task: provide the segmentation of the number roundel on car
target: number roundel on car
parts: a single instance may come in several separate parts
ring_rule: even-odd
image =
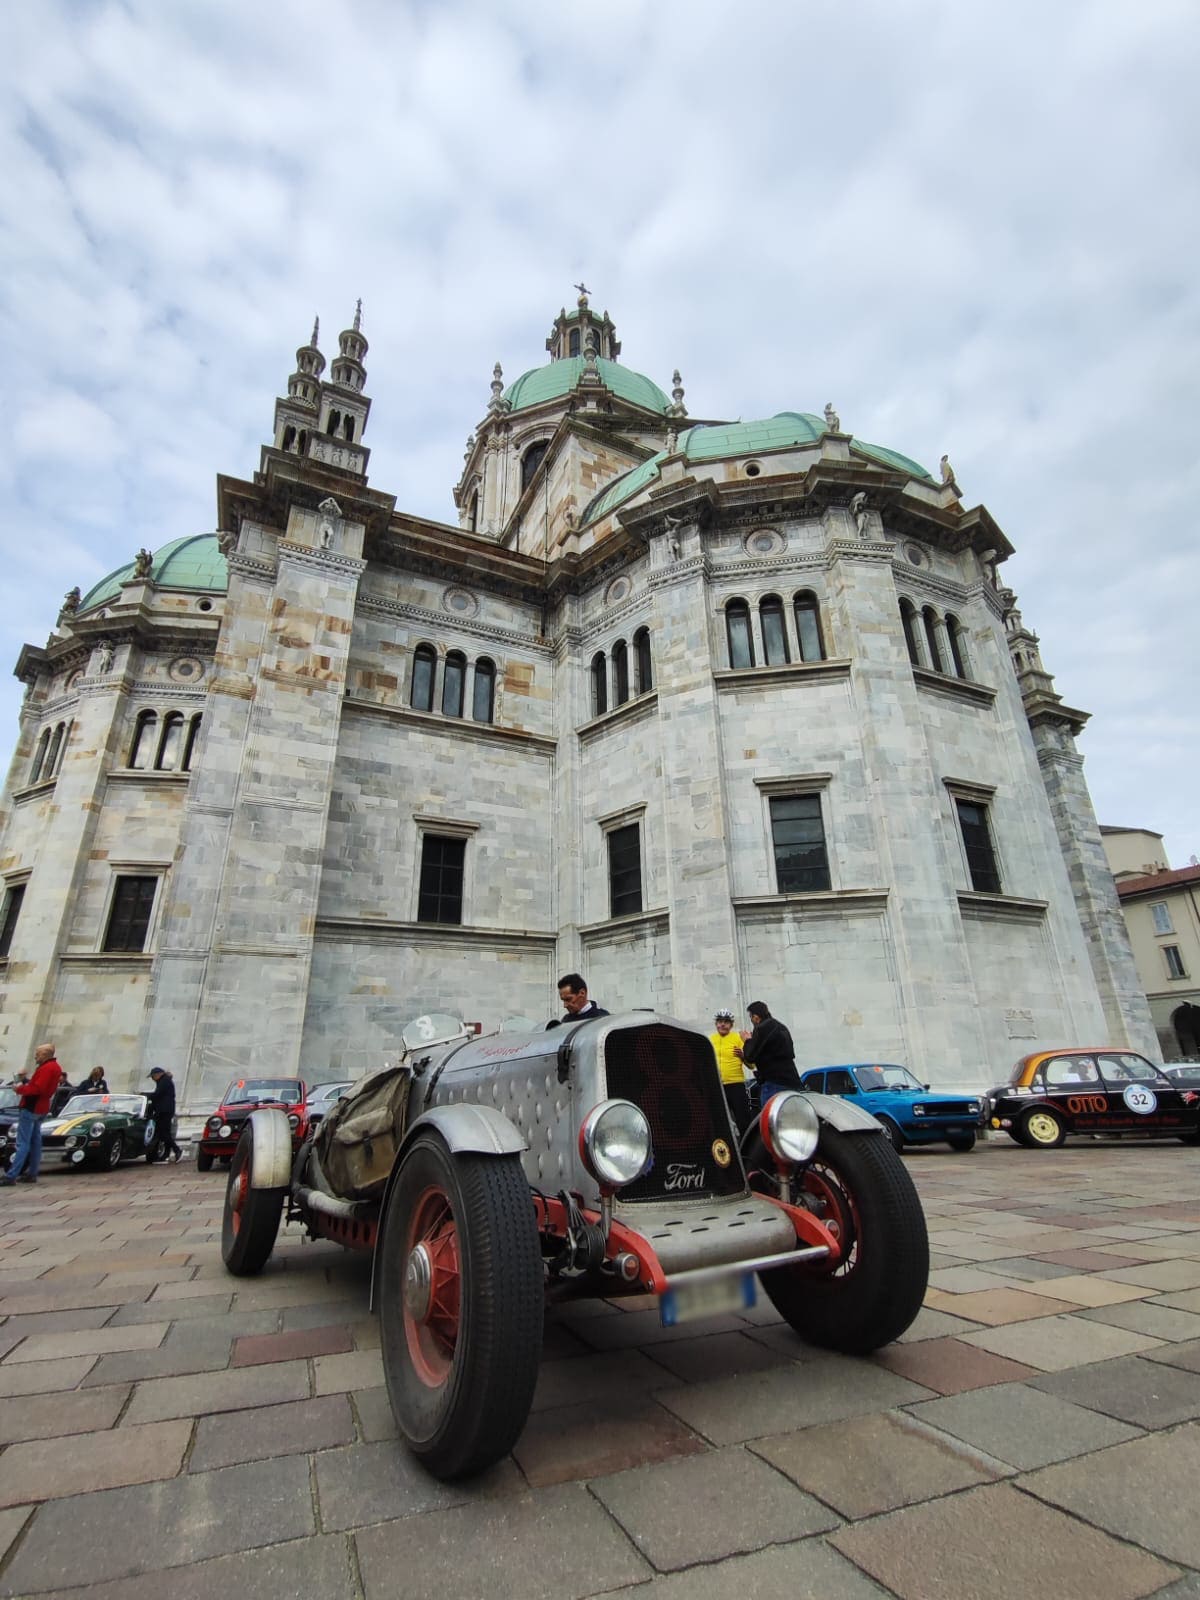
[[[1130,1111],[1140,1115],[1151,1115],[1157,1108],[1157,1100],[1153,1091],[1143,1085],[1130,1083],[1123,1091],[1123,1101]]]
[[[152,1144],[155,1133],[155,1124],[153,1119],[147,1121],[143,1135],[144,1146],[148,1148]]]

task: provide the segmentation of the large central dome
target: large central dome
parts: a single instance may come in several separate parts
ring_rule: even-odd
[[[223,593],[228,589],[227,561],[220,551],[216,534],[210,533],[179,538],[163,546],[154,554],[151,577],[157,588]],[[79,607],[81,611],[117,598],[124,582],[133,578],[136,562],[130,561],[106,576],[83,597]]]
[[[583,356],[567,356],[526,372],[505,390],[503,397],[514,412],[567,395],[579,386],[587,362]],[[597,357],[595,366],[603,385],[616,396],[642,408],[663,415],[671,405],[667,396],[651,379],[612,360]]]

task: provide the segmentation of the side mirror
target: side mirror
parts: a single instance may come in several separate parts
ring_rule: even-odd
[[[925,1092],[930,1092],[931,1088],[931,1084],[926,1083],[921,1086]]]

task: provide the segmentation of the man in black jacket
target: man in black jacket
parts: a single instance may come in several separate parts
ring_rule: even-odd
[[[547,1029],[578,1020],[587,1020],[611,1014],[589,998],[586,981],[579,973],[569,973],[560,978],[557,985],[560,998],[566,1013],[561,1019],[552,1019],[547,1025]]]
[[[149,1072],[156,1085],[150,1099],[149,1111],[155,1122],[155,1159],[166,1160],[170,1154],[177,1164],[181,1159],[182,1151],[175,1139],[174,1124],[176,1098],[174,1082],[171,1074],[164,1069],[156,1067]]]
[[[772,1016],[766,1003],[757,1001],[750,1003],[747,1009],[753,1031],[743,1034],[742,1061],[752,1068],[758,1088],[760,1110],[774,1094],[785,1089],[800,1089],[800,1079],[795,1064],[792,1038],[786,1026]]]

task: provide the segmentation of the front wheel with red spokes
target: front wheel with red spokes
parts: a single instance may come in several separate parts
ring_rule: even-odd
[[[528,1417],[540,1358],[543,1309],[543,1267],[529,1186],[517,1157],[452,1153],[436,1133],[421,1133],[407,1152],[387,1202],[377,1262],[382,1353],[390,1403],[403,1439],[429,1470],[444,1480],[481,1472],[510,1451]]]
[[[815,1156],[804,1172],[798,1197],[829,1229],[842,1247],[838,1262],[780,1268],[761,1275],[762,1286],[778,1311],[805,1342],[851,1354],[865,1354],[897,1338],[914,1321],[925,1296],[929,1269],[927,1229],[920,1201],[903,1162],[886,1137],[871,1132],[841,1132],[823,1123]]]
[[[226,1268],[235,1275],[252,1275],[260,1271],[271,1255],[278,1232],[287,1188],[254,1188],[253,1183],[253,1131],[249,1123],[242,1134],[231,1161],[222,1224],[222,1255]]]

